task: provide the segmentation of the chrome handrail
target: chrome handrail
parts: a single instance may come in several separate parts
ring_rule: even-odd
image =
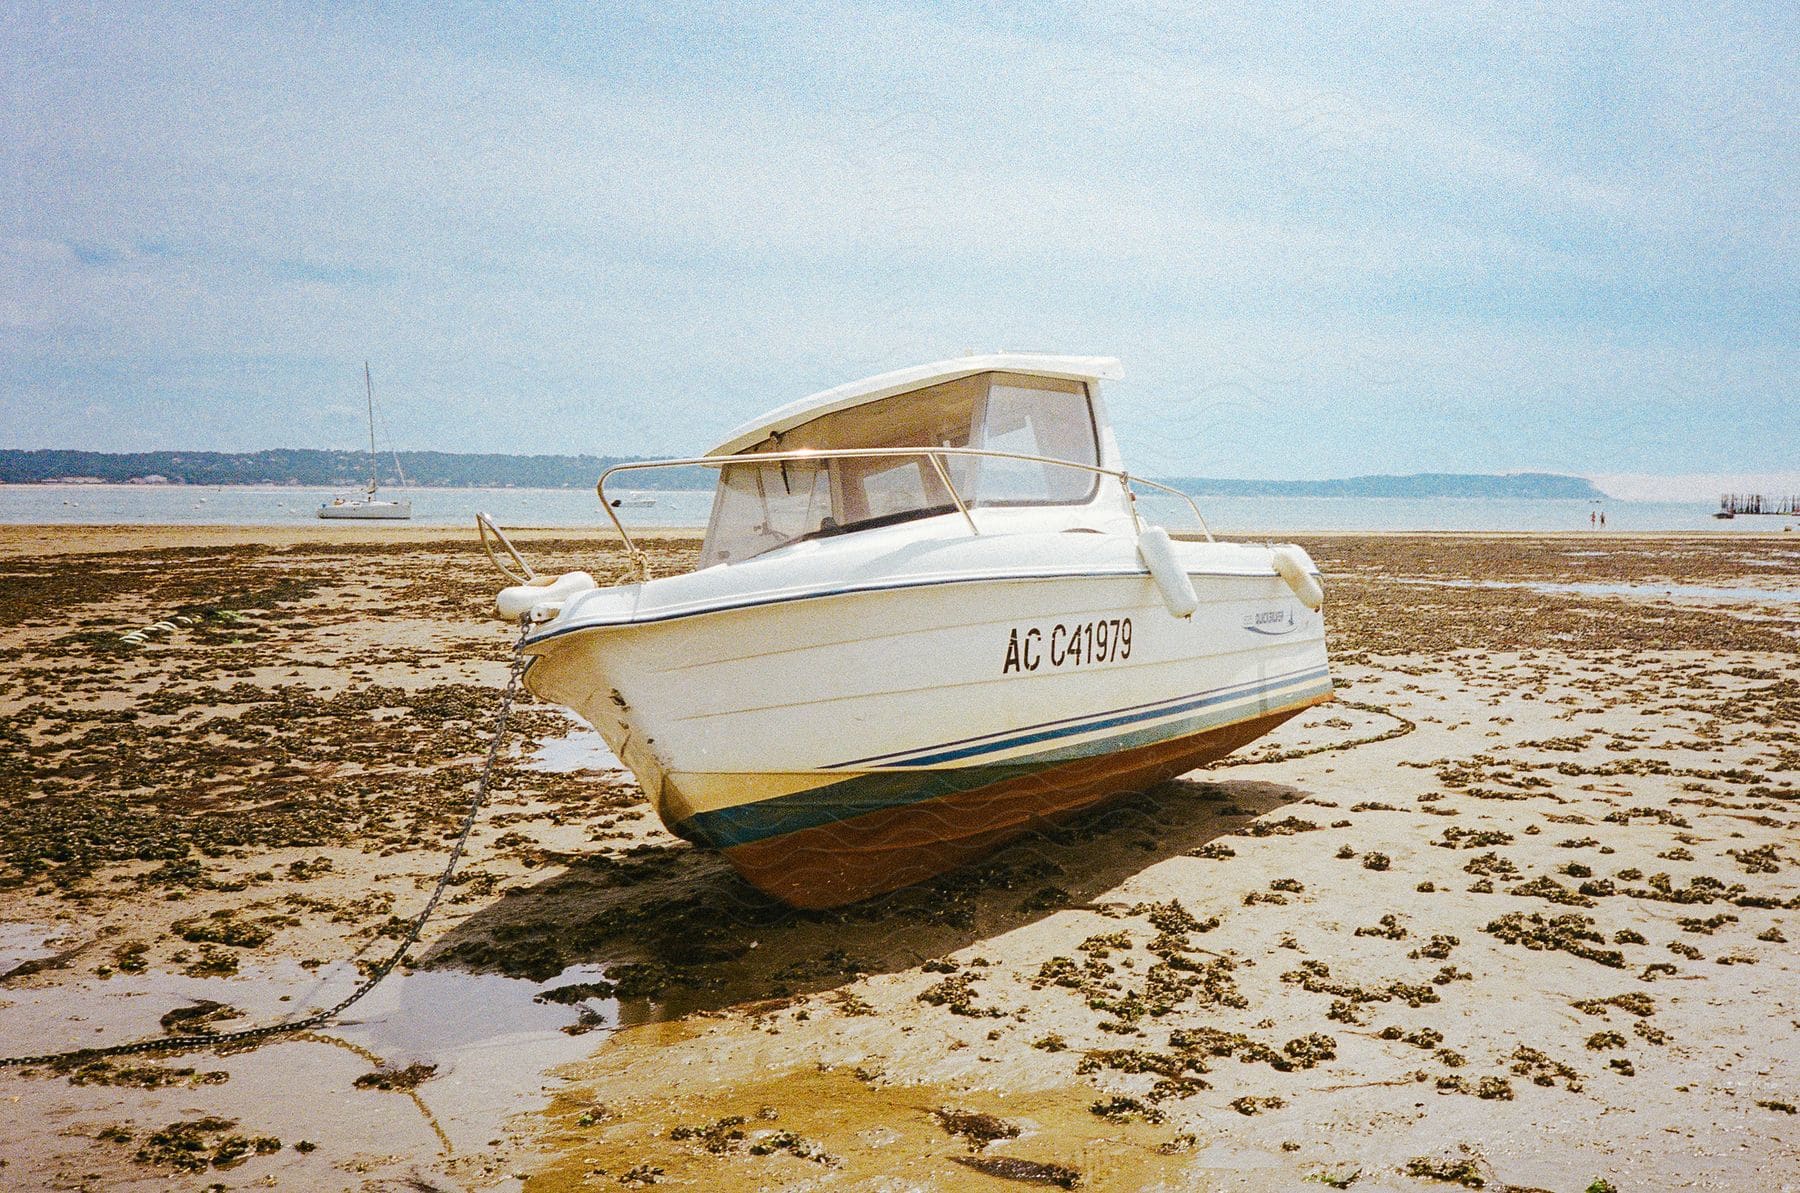
[[[477,512],[475,517],[480,543],[490,560],[501,573],[517,584],[530,584],[536,577],[536,573],[491,517],[486,512]],[[502,561],[495,549],[496,545],[507,554],[523,573],[515,572]],[[490,542],[490,533],[494,541]]]
[[[749,453],[627,462],[611,466],[600,475],[595,489],[602,508],[612,520],[627,549],[635,558],[641,554],[605,494],[606,481],[613,473],[671,467],[711,467],[820,460],[895,457],[927,457],[974,535],[980,533],[969,509],[948,474],[941,457],[956,456],[1014,460],[1069,468],[1118,479],[1132,500],[1131,513],[1140,533],[1143,528],[1130,487],[1134,484],[1145,485],[1181,497],[1194,513],[1208,542],[1215,540],[1203,515],[1190,495],[1169,485],[1132,476],[1127,471],[1038,455],[962,447],[890,447],[880,448],[807,449],[782,452]]]
[[[928,457],[940,481],[950,495],[954,504],[969,526],[972,535],[979,535],[980,531],[949,475],[939,455],[934,453]]]

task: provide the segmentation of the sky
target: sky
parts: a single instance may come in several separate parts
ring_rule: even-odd
[[[1634,478],[1792,475],[1800,465],[1800,11],[1789,5],[1079,5],[782,4],[95,6],[0,3],[0,446],[122,450],[356,446],[364,435],[360,368],[369,359],[384,423],[403,449],[653,455],[702,452],[745,418],[845,380],[978,349],[1118,355],[1127,375],[1105,394],[1129,466],[1149,474],[1265,478],[1534,470]]]

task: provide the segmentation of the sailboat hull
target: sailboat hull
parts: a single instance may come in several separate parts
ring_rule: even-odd
[[[319,507],[318,516],[324,519],[363,520],[406,520],[411,518],[411,506],[409,501],[355,501],[337,505],[328,504]]]

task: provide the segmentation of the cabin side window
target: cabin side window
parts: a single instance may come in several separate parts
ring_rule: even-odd
[[[701,567],[749,558],[789,543],[832,524],[832,475],[825,463],[788,462],[783,464],[730,464],[721,469],[707,535],[702,548]]]
[[[954,512],[958,495],[969,506],[1082,504],[1092,498],[1099,478],[1094,473],[1047,463],[949,455],[942,457],[943,475],[927,456],[876,455],[813,461],[759,461],[756,456],[792,451],[919,448],[977,448],[1093,464],[1098,460],[1097,435],[1086,388],[1083,383],[991,372],[960,379],[824,415],[764,440],[723,465],[700,566],[746,559],[802,538],[821,537]]]
[[[983,449],[1096,465],[1098,461],[1097,436],[1086,388],[1077,382],[996,374],[988,390],[980,414],[975,445]],[[973,493],[961,490],[971,505],[988,506],[1079,503],[1091,499],[1099,478],[1096,473],[1034,461],[980,458]]]

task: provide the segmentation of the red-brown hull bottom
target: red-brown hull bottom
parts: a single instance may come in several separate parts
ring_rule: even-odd
[[[1303,705],[1170,741],[1074,762],[986,786],[724,849],[724,856],[750,884],[794,907],[816,909],[838,906],[913,884],[975,859],[1036,827],[1094,806],[1110,798],[1142,790],[1227,755],[1303,710]]]

